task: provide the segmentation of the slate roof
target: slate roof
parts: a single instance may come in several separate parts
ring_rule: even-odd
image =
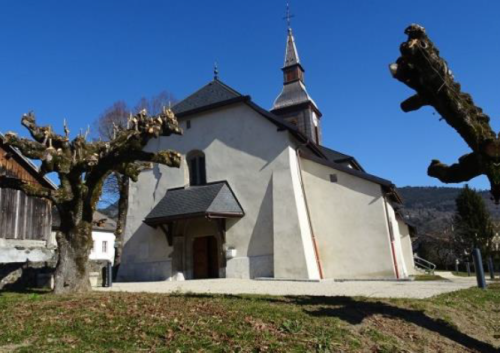
[[[93,215],[93,221],[92,230],[95,231],[113,232],[116,230],[117,222],[113,219],[106,215],[96,210]],[[52,209],[52,230],[60,230],[61,220],[60,215],[55,205]]]
[[[166,195],[146,217],[145,222],[150,225],[154,225],[177,219],[200,217],[206,216],[227,217],[240,217],[244,216],[244,211],[227,182],[221,181],[199,186],[192,186],[185,188],[168,189]]]
[[[100,231],[104,231],[113,232],[115,231],[117,226],[117,222],[109,217],[110,216],[105,215],[98,211],[95,211],[93,215],[93,230]]]
[[[212,106],[234,100],[238,100],[244,98],[244,96],[238,92],[223,83],[217,79],[215,79],[172,107],[173,112],[178,116],[182,116],[189,112],[195,111],[205,107]]]
[[[294,38],[292,33],[292,29],[290,28],[288,29],[287,46],[286,44],[285,58],[284,67],[294,66],[292,65],[300,64],[300,61],[296,47]]]
[[[51,179],[49,179],[46,175],[42,175],[39,168],[33,162],[33,161],[28,158],[21,153],[19,149],[12,146],[3,144],[5,137],[0,131],[0,144],[5,148],[7,148],[14,152],[23,162],[25,162],[27,167],[33,171],[35,175],[38,179],[40,181],[47,186],[57,191],[58,187]]]
[[[353,157],[334,150],[328,148],[324,146],[319,146],[324,155],[326,156],[328,160],[338,163],[346,161],[347,161],[354,158]]]
[[[362,171],[365,171],[353,156],[347,155],[337,151],[331,149],[324,146],[319,145],[318,147],[319,147],[321,151],[330,162],[341,163],[343,163],[348,162],[354,164],[355,167]]]
[[[313,100],[309,95],[304,84],[299,80],[290,83],[284,84],[283,89],[274,102],[272,109],[273,111],[297,105],[305,103],[309,103],[313,104],[316,109],[318,109],[316,104]]]

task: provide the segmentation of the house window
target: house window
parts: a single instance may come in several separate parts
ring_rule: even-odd
[[[191,127],[191,122],[192,121],[188,120],[186,122],[186,129],[190,129]]]
[[[102,244],[102,253],[107,253],[108,249],[108,243],[107,241],[103,241]]]
[[[202,185],[206,184],[206,175],[205,156],[203,152],[199,151],[195,151],[188,154],[187,160],[189,168],[189,176],[190,186]]]

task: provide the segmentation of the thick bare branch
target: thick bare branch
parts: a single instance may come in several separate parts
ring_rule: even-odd
[[[18,137],[15,133],[7,133],[3,142],[5,144],[16,148],[25,156],[32,159],[37,159],[41,160],[42,159],[46,149],[46,147],[40,143],[27,139]]]
[[[428,175],[437,178],[442,182],[447,183],[459,183],[468,181],[482,174],[483,174],[481,156],[475,153],[471,153],[461,157],[458,162],[450,166],[444,164],[437,160],[433,160],[428,169]]]
[[[390,70],[394,78],[416,91],[416,94],[404,101],[401,105],[402,110],[406,112],[417,110],[424,106],[429,105],[433,107],[451,127],[455,129],[471,149],[472,153],[461,157],[458,163],[448,166],[438,161],[433,161],[428,170],[428,174],[446,183],[454,183],[466,181],[483,174],[488,177],[491,187],[490,191],[496,203],[500,203],[500,140],[490,126],[488,116],[478,107],[474,103],[470,95],[461,91],[460,85],[456,81],[446,61],[440,57],[439,52],[427,35],[424,28],[415,24],[408,27],[405,32],[408,36],[408,40],[401,44],[400,50],[401,54],[396,63],[390,65]]]
[[[470,95],[462,92],[459,84],[455,82],[454,77],[445,60],[440,57],[439,52],[427,35],[424,28],[415,24],[408,27],[405,31],[409,39],[400,46],[401,55],[395,64],[390,65],[391,72],[394,77],[416,91],[417,95],[403,102],[402,108],[405,112],[415,110],[425,105],[433,106],[443,119],[459,133],[473,151],[478,151],[483,144],[496,138],[495,134],[489,124],[489,118],[480,108],[475,105]]]
[[[21,124],[27,128],[34,140],[40,143],[49,147],[53,147],[56,149],[62,149],[66,148],[69,141],[67,137],[56,134],[53,130],[51,126],[43,126],[41,127],[36,124],[36,119],[34,113],[30,112],[22,117]]]

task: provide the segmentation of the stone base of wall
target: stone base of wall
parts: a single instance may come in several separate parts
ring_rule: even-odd
[[[26,289],[39,287],[43,282],[43,286],[47,285],[47,281],[43,281],[44,277],[51,276],[55,268],[55,260],[50,262],[37,262],[15,263],[0,264],[0,290],[26,290]]]
[[[172,275],[171,270],[171,261],[155,261],[157,262],[127,263],[122,263],[118,272],[117,280],[118,282],[153,281],[162,281],[170,279]]]
[[[56,265],[56,261],[48,262],[36,262],[14,263],[0,264],[0,290],[5,290],[20,291],[32,288],[44,288],[53,289],[54,285],[54,273]],[[89,260],[90,273],[94,273],[94,286],[100,287],[103,286],[105,269],[108,261],[104,260]]]

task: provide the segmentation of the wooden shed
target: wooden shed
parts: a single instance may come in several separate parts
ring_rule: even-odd
[[[51,233],[51,223],[52,219],[51,212],[52,206],[50,201],[34,197],[28,196],[21,191],[5,188],[0,188],[0,240],[16,240],[17,245],[23,245],[17,241],[47,241]],[[56,187],[50,180],[40,174],[37,167],[28,159],[23,156],[17,149],[8,146],[3,143],[3,135],[0,134],[0,175],[21,179],[29,183],[41,185],[45,187],[55,189]]]

